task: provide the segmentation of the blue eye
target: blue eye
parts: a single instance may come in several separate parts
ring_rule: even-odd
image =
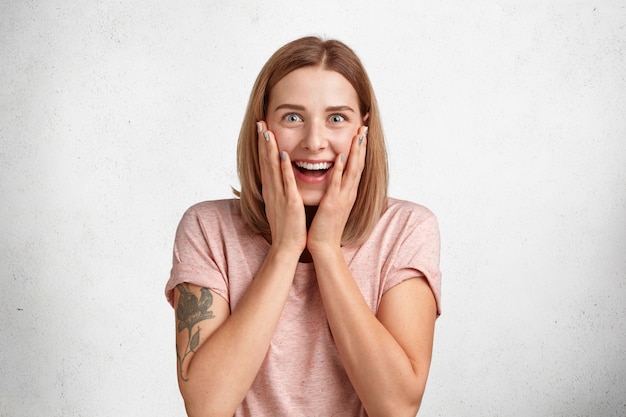
[[[345,121],[346,119],[343,115],[339,114],[334,114],[330,116],[330,121],[334,123],[339,123]]]
[[[297,122],[302,121],[301,117],[297,114],[293,113],[291,113],[284,116],[284,119],[289,122]]]

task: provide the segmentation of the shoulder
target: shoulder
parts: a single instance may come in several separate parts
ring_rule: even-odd
[[[231,214],[239,212],[239,200],[235,199],[225,199],[221,200],[215,200],[199,202],[194,204],[187,209],[185,213],[193,213],[199,215]]]
[[[369,239],[370,243],[375,242],[382,247],[388,247],[392,250],[402,250],[407,247],[421,247],[425,245],[435,248],[439,243],[440,235],[438,220],[435,215],[430,209],[423,205],[408,201],[391,198],[388,198],[388,207],[379,221]]]
[[[238,199],[226,199],[222,200],[216,200],[199,202],[189,207],[185,212],[182,219],[195,219],[203,221],[211,220],[215,221],[226,218],[240,218],[240,208]]]
[[[208,229],[215,230],[222,230],[226,225],[226,229],[239,229],[243,224],[238,199],[225,199],[223,200],[218,200],[199,202],[189,207],[184,213],[180,222],[179,228],[184,230],[195,229],[201,229],[203,233]]]
[[[409,201],[397,199],[389,197],[387,208],[377,223],[372,233],[367,240],[367,244],[379,248],[387,248],[391,251],[400,250],[407,245],[412,247],[416,246],[420,246],[426,242],[431,245],[436,245],[439,240],[439,228],[438,221],[434,213],[430,209],[423,205]]]
[[[394,224],[399,222],[404,223],[408,222],[414,224],[424,223],[424,222],[437,224],[437,219],[434,213],[430,209],[423,205],[409,201],[397,199],[390,197],[388,199],[388,206],[381,219],[382,223]]]

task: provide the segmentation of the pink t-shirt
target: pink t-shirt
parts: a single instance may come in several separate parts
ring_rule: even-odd
[[[234,416],[367,416],[346,374],[329,329],[317,284],[313,264],[298,263],[291,290],[265,359],[253,385]],[[261,236],[252,232],[242,221],[238,199],[198,203],[187,210],[180,223],[176,235],[171,275],[165,289],[168,302],[173,303],[173,290],[176,285],[185,282],[209,288],[227,300],[232,311],[236,308],[270,248],[268,242]],[[365,243],[357,247],[343,247],[343,253],[350,269],[371,312],[376,313],[384,292],[407,279],[422,276],[426,278],[432,289],[440,313],[439,231],[436,217],[426,208],[417,204],[390,198],[388,208]]]

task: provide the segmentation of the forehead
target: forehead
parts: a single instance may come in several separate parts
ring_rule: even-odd
[[[295,70],[289,73],[278,82],[271,90],[269,96],[269,103],[280,101],[304,102],[313,100],[317,102],[334,102],[333,105],[344,104],[354,104],[358,102],[358,96],[355,89],[345,77],[336,71],[324,69],[320,67],[303,67]]]

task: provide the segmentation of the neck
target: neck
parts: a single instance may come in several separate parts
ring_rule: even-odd
[[[307,231],[308,231],[311,225],[315,215],[318,209],[318,206],[305,206],[306,224]]]
[[[311,225],[318,208],[318,206],[305,206],[306,224],[307,232]],[[308,263],[312,262],[312,258],[310,253],[306,247],[300,257],[300,262],[304,263]]]

